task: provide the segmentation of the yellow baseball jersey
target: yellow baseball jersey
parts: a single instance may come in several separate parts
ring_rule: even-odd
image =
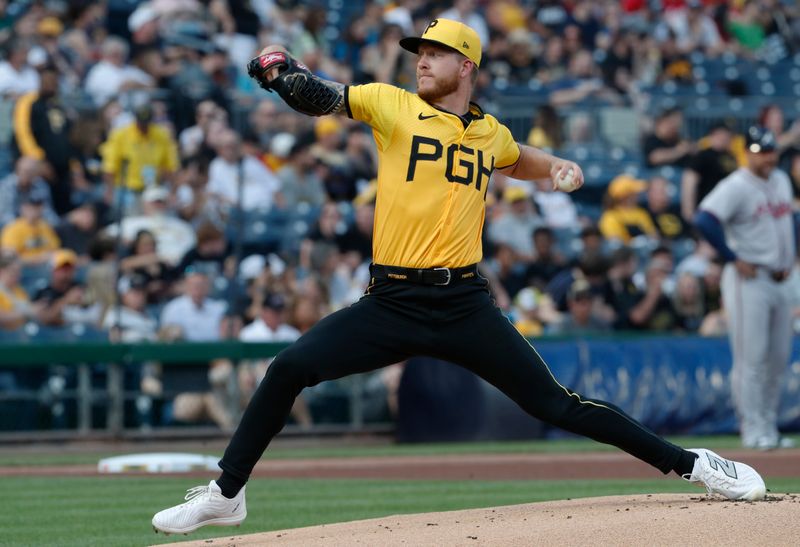
[[[0,248],[10,251],[23,258],[32,258],[46,252],[54,251],[60,247],[60,240],[53,228],[42,219],[32,224],[21,218],[19,218],[4,227],[0,233]]]
[[[436,108],[414,94],[390,85],[375,83],[345,88],[345,106],[350,117],[372,126],[379,158],[377,192],[373,233],[373,261],[378,264],[413,268],[460,267],[479,262],[482,257],[481,235],[485,216],[485,199],[491,174],[494,169],[508,167],[518,162],[520,150],[508,129],[472,102],[468,116],[461,116]]]
[[[177,147],[166,128],[151,123],[145,136],[134,123],[114,131],[100,149],[103,161],[103,171],[113,175],[116,183],[120,185],[121,177],[125,177],[125,186],[134,191],[142,191],[145,187],[159,184],[163,174],[175,171],[179,167]],[[126,169],[123,175],[123,165]]]

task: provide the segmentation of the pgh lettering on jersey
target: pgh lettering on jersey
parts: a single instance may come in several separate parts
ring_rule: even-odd
[[[345,103],[348,116],[372,126],[379,158],[378,188],[373,235],[374,261],[380,264],[415,268],[458,267],[478,262],[482,259],[481,238],[485,214],[485,197],[492,170],[513,165],[519,159],[520,151],[509,130],[472,102],[468,116],[463,117],[435,108],[414,94],[392,86],[377,83],[345,88]]]

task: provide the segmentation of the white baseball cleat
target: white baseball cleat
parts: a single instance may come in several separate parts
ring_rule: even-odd
[[[731,500],[742,500],[753,501],[763,499],[766,494],[766,486],[760,475],[751,467],[743,463],[727,460],[710,450],[700,448],[688,450],[698,455],[692,473],[683,477],[690,482],[703,485],[710,494],[719,494]]]
[[[185,497],[186,502],[158,512],[152,519],[152,525],[156,531],[161,531],[167,534],[189,533],[203,526],[211,525],[220,526],[239,526],[247,516],[244,486],[234,498],[230,499],[223,496],[218,485],[213,479],[207,486],[199,486],[189,489]]]

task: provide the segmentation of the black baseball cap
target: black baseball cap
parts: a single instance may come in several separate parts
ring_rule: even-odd
[[[22,196],[22,202],[37,205],[41,205],[47,202],[47,192],[39,188],[34,187],[28,192]]]
[[[286,302],[284,298],[281,294],[273,292],[268,292],[264,297],[262,303],[263,307],[278,311],[285,309]]]
[[[747,131],[745,136],[746,144],[746,150],[753,153],[758,153],[771,152],[777,150],[777,143],[776,138],[773,132],[761,126],[751,126]]]

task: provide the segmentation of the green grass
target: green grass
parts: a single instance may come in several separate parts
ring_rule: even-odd
[[[390,481],[380,480],[254,479],[248,486],[248,518],[240,529],[220,528],[202,529],[190,537],[196,539],[225,536],[377,517],[396,514],[451,510],[593,496],[665,492],[702,493],[699,489],[679,480],[511,481]],[[164,477],[104,477],[100,478],[6,477],[3,481],[3,510],[0,514],[0,545],[71,546],[137,546],[181,540],[183,536],[154,535],[149,520],[155,511],[180,502],[183,490],[194,485],[197,479]],[[800,492],[800,478],[770,479],[768,486],[774,492]]]
[[[468,454],[500,454],[584,452],[589,451],[616,451],[616,448],[585,439],[468,443],[409,444],[393,444],[362,446],[346,445],[332,446],[328,444],[298,448],[294,443],[278,444],[266,451],[264,457],[268,459],[301,459],[334,457],[409,456]],[[151,451],[147,444],[127,445],[124,451],[111,448],[103,452],[65,451],[54,453],[59,447],[43,445],[42,450],[0,451],[0,466],[61,465],[95,464],[102,458],[121,454]],[[740,442],[737,436],[710,436],[706,437],[669,437],[670,441],[684,447],[702,446],[714,450],[740,449]],[[174,451],[199,453],[221,456],[222,450],[220,442],[209,445],[203,442],[188,446],[184,443]],[[794,439],[800,444],[800,435],[793,435]]]

